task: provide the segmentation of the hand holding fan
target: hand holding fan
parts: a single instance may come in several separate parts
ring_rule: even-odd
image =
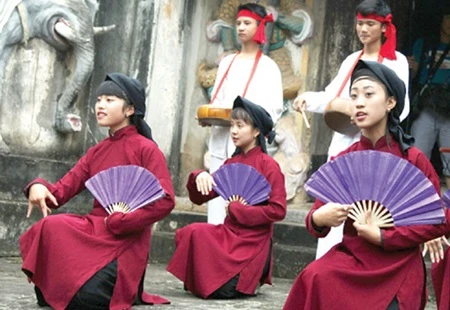
[[[219,196],[228,201],[239,201],[244,204],[255,205],[261,202],[268,200],[271,189],[270,185],[263,175],[262,175],[254,168],[248,165],[239,163],[231,163],[233,164],[222,165],[218,170],[213,173],[213,178],[216,184],[213,188]]]
[[[445,222],[445,217],[441,202],[434,186],[422,171],[404,159],[389,153],[369,150],[370,151],[359,151],[346,154],[326,163],[313,174],[304,186],[307,193],[326,203],[331,202],[354,205],[348,216],[359,223],[364,224],[366,212],[371,212],[373,221],[380,227],[402,226],[424,224],[439,224]]]
[[[122,166],[118,166],[107,169],[98,173],[85,182],[87,188],[109,214],[117,211],[125,213],[131,212],[157,200],[165,196],[165,194],[157,178],[149,171],[142,167],[134,165],[126,165]]]

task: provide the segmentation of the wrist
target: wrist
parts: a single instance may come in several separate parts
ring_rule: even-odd
[[[120,212],[114,212],[106,217],[105,218],[105,224],[108,230],[114,234],[118,234],[122,225],[122,223],[121,222],[124,215],[124,213]]]
[[[319,213],[317,209],[311,216],[311,223],[314,229],[320,232],[321,230],[322,232],[325,227],[325,226],[321,219],[321,216],[320,211]]]

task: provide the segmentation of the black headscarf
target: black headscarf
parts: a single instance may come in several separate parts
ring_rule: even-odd
[[[128,103],[133,105],[135,112],[131,117],[131,121],[137,128],[139,133],[151,140],[153,140],[152,136],[151,129],[144,119],[146,110],[145,100],[146,101],[145,89],[139,80],[131,78],[121,73],[111,73],[106,75],[105,81],[97,88],[97,94],[108,94],[113,95],[128,101]]]
[[[272,130],[274,125],[273,121],[269,113],[262,107],[253,103],[250,101],[240,96],[237,96],[234,102],[233,109],[237,108],[241,108],[245,110],[250,116],[253,122],[255,128],[259,129],[260,133],[258,136],[259,144],[264,152],[267,153],[265,137],[267,137],[269,143],[272,143],[275,137],[275,132]],[[237,149],[234,155],[239,153],[241,150]]]
[[[359,60],[352,73],[350,86],[358,78],[364,76],[374,77],[377,80],[384,84],[388,92],[389,96],[395,97],[396,101],[396,106],[389,112],[388,119],[388,129],[389,131],[399,143],[403,153],[405,153],[414,143],[414,139],[412,136],[405,134],[400,124],[400,115],[404,108],[406,89],[403,82],[394,71],[384,65],[374,61],[369,61]]]

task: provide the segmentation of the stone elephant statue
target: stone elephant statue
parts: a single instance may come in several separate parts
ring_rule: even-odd
[[[94,27],[94,18],[98,8],[98,3],[94,0],[0,0],[0,97],[3,91],[5,69],[9,58],[16,45],[21,44],[27,45],[28,41],[34,38],[43,40],[62,54],[71,53],[75,62],[70,74],[70,78],[63,91],[58,97],[54,128],[61,133],[81,131],[81,119],[74,110],[74,105],[78,93],[87,82],[92,72],[94,64],[94,35],[104,33],[113,29],[114,25],[103,27]],[[0,133],[0,153],[9,153],[9,148],[4,142]]]

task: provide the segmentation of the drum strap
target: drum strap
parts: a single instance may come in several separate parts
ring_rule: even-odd
[[[256,70],[257,66],[262,55],[262,51],[258,50],[250,75],[243,93],[241,97],[245,97],[245,95]],[[216,98],[218,93],[222,86],[224,81],[227,76],[230,69],[234,61],[240,52],[241,51],[238,51],[235,56],[234,56],[220,82],[215,93],[210,102],[211,104]]]
[[[363,54],[364,50],[362,50],[360,54],[358,56],[348,73],[346,77],[341,85],[337,94],[336,97],[340,97],[341,94],[345,86],[350,78],[352,74],[354,69],[361,58]],[[384,58],[380,53],[378,56],[377,62],[381,64]]]

